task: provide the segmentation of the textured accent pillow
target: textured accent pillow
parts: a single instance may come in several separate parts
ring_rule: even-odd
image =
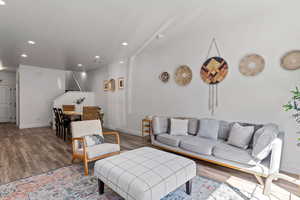
[[[227,143],[234,146],[245,149],[247,149],[252,138],[254,131],[254,126],[242,126],[237,123],[236,123],[232,126]]]
[[[169,124],[169,119],[166,117],[154,116],[152,120],[152,126],[153,132],[155,135],[167,133],[168,132]]]
[[[88,135],[84,136],[84,139],[87,147],[89,147],[97,145],[104,143],[104,137],[98,134],[94,134],[92,135]]]
[[[176,119],[171,119],[171,124],[170,135],[188,135],[188,120]]]
[[[219,121],[214,119],[201,119],[200,121],[200,125],[199,130],[197,134],[197,136],[203,137],[211,139],[216,140],[218,139]]]
[[[277,137],[279,133],[279,129],[277,125],[275,124],[268,124],[266,125],[255,132],[253,140],[253,145],[252,156],[258,160],[263,160],[268,156],[272,149],[272,143]]]

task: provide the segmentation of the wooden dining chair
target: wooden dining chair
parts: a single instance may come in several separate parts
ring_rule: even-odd
[[[56,136],[59,137],[60,137],[61,132],[60,132],[61,130],[60,119],[59,115],[58,110],[57,108],[53,108],[54,113],[54,117],[56,132]]]
[[[99,111],[100,113],[99,107],[95,106],[84,106],[83,109],[83,113],[82,118],[83,122],[85,120],[97,120],[101,119],[99,117]]]
[[[60,108],[56,109],[58,110],[59,119],[60,123],[60,127],[61,131],[60,137],[64,139],[65,142],[67,138],[70,134],[69,135],[70,124],[71,120],[64,115],[62,109]]]
[[[75,105],[63,105],[62,107],[63,111],[75,111]]]

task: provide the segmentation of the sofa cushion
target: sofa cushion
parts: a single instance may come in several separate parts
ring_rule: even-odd
[[[214,147],[218,142],[217,140],[207,139],[209,138],[198,137],[192,136],[188,138],[181,139],[179,147],[185,150],[201,154],[210,155],[212,154],[212,150]]]
[[[159,142],[170,146],[177,147],[179,146],[180,140],[180,139],[185,136],[176,136],[165,133],[166,134],[160,134],[156,136],[156,140],[159,141]],[[194,136],[189,136],[192,137]]]
[[[197,134],[198,136],[210,139],[217,140],[218,136],[219,125],[219,121],[214,119],[201,119],[200,121],[200,125],[199,130]]]
[[[170,135],[188,135],[188,120],[178,119],[173,119],[173,118],[169,121],[171,121],[170,128]]]
[[[265,126],[256,131],[256,132],[253,138],[253,145],[252,156],[257,159],[259,160],[263,160],[264,159],[268,156],[272,149],[272,143],[277,137],[279,133],[279,129],[277,125],[273,124],[266,124]]]
[[[188,134],[192,135],[196,135],[198,131],[199,127],[199,120],[195,118],[192,118],[187,121],[189,121],[188,124]]]
[[[231,128],[231,123],[226,121],[220,120],[219,122],[219,126],[218,137],[219,139],[226,140],[228,139]]]
[[[155,116],[154,116],[152,120],[152,126],[153,132],[155,135],[167,133],[169,128],[169,119],[167,117]]]
[[[215,157],[227,160],[233,161],[244,164],[254,166],[258,164],[258,162],[256,159],[251,156],[251,150],[249,149],[247,150],[232,146],[228,144],[224,143],[217,143],[213,150],[213,154]]]
[[[230,144],[237,147],[245,149],[247,149],[252,138],[254,131],[254,127],[252,126],[242,126],[237,123],[235,123],[231,128],[228,140],[228,144]]]

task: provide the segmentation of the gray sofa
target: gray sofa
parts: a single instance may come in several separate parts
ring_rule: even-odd
[[[151,144],[160,148],[194,158],[203,160],[220,165],[243,171],[249,173],[254,174],[257,179],[261,184],[263,183],[261,177],[267,177],[272,174],[279,172],[284,133],[278,130],[276,134],[276,138],[273,138],[269,146],[270,150],[267,156],[262,160],[258,160],[252,156],[253,147],[254,143],[253,139],[258,132],[258,130],[265,126],[261,124],[253,124],[237,122],[227,122],[220,120],[216,120],[218,125],[218,129],[213,128],[207,130],[215,131],[217,130],[217,139],[213,139],[206,137],[199,136],[199,132],[202,122],[207,119],[184,118],[188,120],[188,135],[174,135],[170,134],[170,118],[166,117],[155,116],[152,120]],[[250,126],[254,127],[253,135],[248,147],[244,149],[231,145],[227,142],[231,129],[235,123],[245,127]]]

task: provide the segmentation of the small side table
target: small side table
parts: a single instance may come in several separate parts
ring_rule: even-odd
[[[150,119],[142,119],[142,137],[146,138],[145,137],[145,134],[148,134],[150,137],[150,135],[152,132],[152,120]]]

